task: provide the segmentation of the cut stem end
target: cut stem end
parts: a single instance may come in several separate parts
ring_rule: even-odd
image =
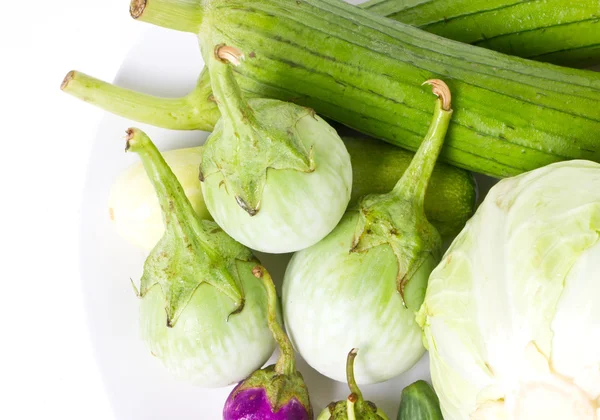
[[[75,78],[76,74],[77,73],[73,70],[69,72],[68,72],[64,79],[63,80],[60,86],[60,89],[64,91],[68,86],[71,81]]]
[[[133,19],[137,19],[142,16],[143,13],[146,7],[146,0],[132,0],[130,4],[130,14]]]
[[[127,152],[133,149],[139,149],[138,146],[142,146],[145,142],[149,141],[149,140],[146,134],[140,130],[136,128],[128,128],[126,131],[126,137],[125,135],[126,144],[125,151]],[[132,150],[135,151],[140,151],[138,150]]]
[[[203,2],[199,1],[183,0],[130,0],[129,10],[132,18],[137,20],[171,29],[185,32],[198,33],[202,21],[203,11]]]

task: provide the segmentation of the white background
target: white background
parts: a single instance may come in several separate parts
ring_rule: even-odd
[[[74,68],[109,81],[114,77],[124,56],[144,28],[144,24],[130,19],[127,0],[19,0],[3,2],[0,24],[0,130],[2,146],[0,153],[0,245],[0,323],[0,419],[96,419],[109,420],[113,418],[95,362],[86,327],[86,316],[82,303],[78,262],[79,211],[85,171],[97,126],[103,114],[98,109],[85,105],[61,92],[59,86],[65,74]]]

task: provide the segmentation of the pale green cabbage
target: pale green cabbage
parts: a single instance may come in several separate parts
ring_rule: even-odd
[[[567,420],[597,420],[600,416],[600,164],[584,161],[571,161],[554,164],[498,183],[489,193],[479,209],[450,247],[441,263],[431,275],[425,301],[418,316],[430,354],[432,379],[446,420]]]

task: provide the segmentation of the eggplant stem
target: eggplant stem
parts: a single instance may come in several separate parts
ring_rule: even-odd
[[[278,300],[275,286],[270,275],[264,267],[260,266],[256,266],[252,271],[253,275],[257,278],[262,280],[267,293],[268,305],[268,325],[272,333],[280,348],[280,356],[275,366],[275,371],[280,375],[292,375],[296,373],[295,357],[293,348],[289,339],[278,320],[277,314]]]
[[[212,131],[212,125],[206,121],[205,110],[211,108],[208,97],[202,98],[202,85],[199,83],[196,89],[186,96],[178,98],[163,98],[138,92],[111,84],[77,71],[71,71],[65,77],[61,85],[61,90],[79,99],[112,113],[128,119],[160,127],[177,130],[195,130]]]
[[[130,14],[132,18],[138,20],[167,28],[185,32],[198,33],[201,25],[203,16],[201,2],[196,0],[131,0],[130,5]]]
[[[351,392],[353,394],[358,398],[356,399],[362,399],[362,393],[359,388],[356,382],[354,371],[354,362],[356,357],[358,353],[358,348],[353,348],[348,354],[347,358],[346,369],[346,373],[348,385]]]
[[[137,153],[141,160],[150,181],[156,191],[163,215],[163,221],[166,227],[170,224],[182,225],[188,222],[189,215],[194,215],[195,212],[189,200],[177,200],[176,197],[185,197],[185,193],[178,180],[154,144],[144,132],[136,128],[130,128],[126,130],[126,151]],[[204,251],[211,255],[214,251],[207,245],[209,241],[207,234],[203,231],[198,231],[196,234],[203,245]],[[239,297],[235,297],[234,301],[239,301]]]
[[[347,412],[347,416],[348,420],[356,420],[355,409],[355,404],[358,400],[358,398],[356,394],[352,393],[348,396],[347,401],[347,406],[346,404]]]
[[[242,125],[256,124],[254,113],[244,96],[233,74],[232,66],[239,64],[244,54],[236,48],[220,44],[216,46],[211,54],[206,57],[213,93],[220,111],[222,118],[227,118],[233,125],[237,132],[243,132]]]
[[[433,93],[438,96],[435,107],[432,120],[426,135],[409,166],[392,191],[398,198],[411,200],[418,209],[424,210],[424,206],[425,194],[434,168],[438,157],[444,143],[445,137],[453,111],[451,108],[451,95],[448,86],[442,81],[438,79],[432,79],[424,83],[432,86]]]

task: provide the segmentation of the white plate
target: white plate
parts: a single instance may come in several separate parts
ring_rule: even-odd
[[[221,418],[223,403],[232,388],[214,389],[203,389],[173,380],[139,339],[138,324],[138,302],[130,283],[130,277],[137,285],[146,254],[117,236],[108,216],[107,203],[110,186],[118,174],[137,159],[137,155],[124,153],[124,133],[129,126],[137,126],[146,131],[161,150],[201,144],[208,133],[171,131],[148,126],[107,114],[101,123],[94,147],[84,194],[81,236],[82,260],[82,277],[90,328],[97,359],[116,418],[122,420],[177,419],[216,420]],[[162,96],[180,96],[193,89],[202,64],[195,36],[155,27],[149,27],[147,32],[125,60],[115,81],[119,85]],[[384,383],[362,387],[364,395],[378,405],[392,418],[396,417],[400,394],[403,388],[418,379],[429,379],[428,363],[425,356],[417,365],[400,377]],[[298,367],[305,377],[316,415],[330,402],[346,398],[349,392],[346,385],[327,379],[299,360]],[[272,256],[258,255],[279,283],[289,256]]]

